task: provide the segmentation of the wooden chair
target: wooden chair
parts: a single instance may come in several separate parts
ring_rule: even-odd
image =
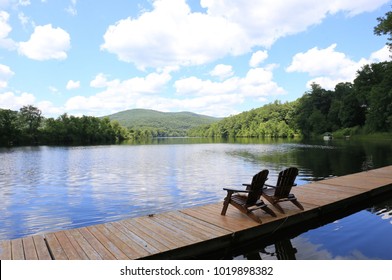
[[[277,181],[276,186],[272,186],[265,183],[266,188],[263,189],[262,196],[267,200],[282,213],[285,212],[279,204],[281,202],[290,201],[302,210],[304,210],[303,206],[299,203],[296,197],[291,193],[292,186],[296,185],[294,182],[298,174],[298,169],[294,167],[290,167],[280,172]]]
[[[238,190],[234,189],[224,188],[227,192],[227,196],[224,200],[223,207],[221,215],[225,215],[229,204],[233,205],[235,207],[248,216],[257,222],[262,223],[261,219],[256,215],[253,212],[258,209],[261,209],[272,216],[276,217],[276,214],[260,199],[262,192],[263,187],[268,175],[269,171],[268,170],[264,170],[254,175],[251,184],[242,184],[247,187],[246,190]]]

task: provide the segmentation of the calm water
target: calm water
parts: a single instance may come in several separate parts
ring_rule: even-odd
[[[213,143],[200,139],[159,139],[143,145],[130,144],[124,145],[77,147],[28,147],[0,149],[0,240],[9,239],[40,233],[83,226],[222,201],[224,194],[221,187],[238,186],[249,181],[254,174],[265,167],[270,170],[269,182],[274,182],[279,171],[288,166],[296,166],[301,170],[297,181],[298,185],[305,184],[308,180],[357,172],[367,168],[376,168],[392,164],[392,146],[390,141],[365,142],[351,141],[339,141],[306,143],[294,141],[266,141],[246,140],[234,143]],[[392,259],[392,201],[387,200],[344,218],[293,236],[282,236],[270,244],[263,244],[254,252],[238,252],[226,257],[243,258],[282,258],[282,249],[287,258],[309,259]]]

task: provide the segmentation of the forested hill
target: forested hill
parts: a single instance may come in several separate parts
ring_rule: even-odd
[[[256,109],[223,119],[219,122],[189,130],[189,136],[218,137],[291,137],[298,135],[309,137],[329,132],[336,132],[342,136],[347,136],[358,132],[367,134],[378,133],[392,133],[392,62],[382,62],[366,65],[359,70],[353,83],[338,83],[333,90],[327,90],[316,84],[312,84],[311,89],[300,98],[295,101],[288,103],[275,102]]]
[[[154,137],[159,136],[185,136],[188,130],[192,128],[213,123],[218,121],[221,119],[208,116],[187,112],[162,112],[153,110],[141,109],[133,109],[120,112],[107,116],[111,120],[117,120],[121,125],[130,129],[131,133],[136,134],[144,134],[142,135],[134,135],[135,137],[142,136],[150,136]]]
[[[225,118],[219,122],[191,129],[188,134],[190,136],[215,137],[222,137],[226,138],[231,137],[293,137],[301,133],[296,128],[295,119],[295,115],[298,102],[282,103],[279,101],[275,101],[274,103],[268,104],[262,107],[258,108],[232,116]]]

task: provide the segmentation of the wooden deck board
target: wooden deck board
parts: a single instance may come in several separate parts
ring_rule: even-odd
[[[120,222],[124,225],[125,229],[126,228],[132,233],[139,238],[144,240],[147,247],[154,249],[156,249],[159,251],[164,251],[169,250],[173,246],[171,243],[169,244],[164,240],[155,237],[155,234],[152,232],[147,228],[142,225],[138,224],[137,221],[135,221],[131,219]]]
[[[63,248],[58,240],[56,236],[56,233],[50,233],[45,235],[46,240],[49,247],[52,255],[55,260],[68,260],[68,258]]]
[[[25,258],[23,246],[23,242],[21,238],[19,238],[11,241],[11,245],[12,259],[17,260],[24,260]]]
[[[50,254],[49,249],[47,246],[43,235],[34,235],[33,238],[37,254],[39,260],[51,260],[52,258]]]
[[[134,250],[140,254],[140,256],[144,256],[146,255],[159,253],[160,251],[145,240],[141,237],[137,235],[133,232],[128,229],[123,223],[119,222],[114,222],[106,225],[115,228],[118,232],[117,234],[122,241],[130,245],[132,248]]]
[[[12,259],[11,246],[11,240],[3,240],[5,241],[0,241],[0,260],[10,260]]]
[[[25,237],[17,239],[0,241],[0,260],[6,260],[13,259],[18,260],[28,259],[33,260],[66,259],[89,259],[93,260],[106,259],[134,259],[158,256],[175,257],[177,253],[185,257],[187,251],[191,257],[197,247],[197,252],[201,252],[209,247],[226,246],[235,235],[237,240],[250,238],[255,234],[264,234],[282,225],[287,226],[316,217],[326,213],[349,207],[355,203],[367,200],[372,197],[392,192],[392,165],[382,168],[316,182],[296,187],[292,191],[306,210],[302,211],[290,202],[280,203],[286,213],[280,213],[270,205],[278,217],[273,217],[261,211],[254,212],[263,220],[262,224],[257,223],[230,205],[225,216],[221,216],[222,202],[149,216],[132,218],[120,221],[45,234]]]
[[[59,243],[62,248],[68,259],[72,260],[73,259],[84,259],[84,256],[79,254],[77,249],[76,249],[74,245],[75,243],[71,241],[67,235],[64,231],[60,231],[60,232],[55,233],[55,235]]]
[[[172,243],[174,247],[175,248],[179,246],[184,246],[189,245],[192,241],[188,237],[177,231],[163,225],[156,220],[156,218],[154,221],[153,217],[150,217],[146,216],[148,217],[144,217],[136,218],[151,229],[150,230],[154,232],[160,239],[165,239],[166,241],[170,241],[171,245]]]
[[[209,239],[214,238],[225,235],[230,234],[231,232],[215,226],[209,223],[196,219],[192,217],[179,212],[169,212],[171,213],[166,213],[164,214],[167,218],[172,220],[173,224],[177,221],[182,221],[188,228],[194,232],[198,232],[196,233],[201,236],[200,237],[204,239],[205,238]]]
[[[38,260],[38,256],[34,242],[34,240],[32,236],[27,236],[29,237],[24,237],[22,240],[24,252],[25,258],[27,260]]]
[[[67,231],[67,235],[72,242],[76,242],[77,243],[79,248],[84,252],[82,253],[78,253],[82,256],[86,256],[88,259],[93,260],[101,260],[102,258],[101,256],[81,233],[78,229],[72,229]]]
[[[144,253],[144,250],[137,250],[139,246],[137,244],[133,244],[120,232],[117,229],[110,225],[103,224],[101,225],[94,226],[105,235],[112,246],[115,246],[116,250],[120,252],[120,254],[116,254],[115,256],[119,259],[132,259],[136,258]],[[128,244],[126,243],[128,240]]]
[[[100,239],[102,236],[95,230],[93,226],[88,227],[79,229],[80,232],[83,236],[91,245],[98,253],[102,258],[102,259],[109,260],[113,260],[117,258],[112,254],[112,252],[102,243],[106,243],[108,241],[104,238]]]

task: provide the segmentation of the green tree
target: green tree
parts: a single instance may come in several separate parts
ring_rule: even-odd
[[[29,105],[21,108],[19,112],[20,116],[20,119],[22,127],[22,133],[24,134],[25,140],[25,141],[29,141],[31,143],[37,143],[38,141],[39,130],[41,123],[42,119],[43,119],[41,110],[37,109],[39,108]]]
[[[390,11],[386,13],[384,17],[381,17],[377,18],[378,24],[375,28],[374,26],[374,34],[379,36],[384,35],[389,35],[387,44],[389,47],[391,52],[392,50],[392,11]]]
[[[8,145],[13,144],[18,141],[18,140],[20,133],[20,129],[18,119],[18,114],[16,111],[0,109],[0,145]]]

